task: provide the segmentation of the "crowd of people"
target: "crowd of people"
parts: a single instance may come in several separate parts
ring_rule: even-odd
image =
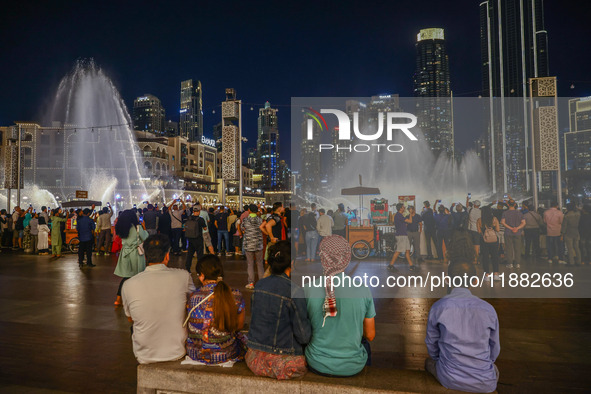
[[[483,206],[479,200],[472,201],[468,195],[465,206],[455,202],[448,208],[440,204],[442,200],[436,200],[432,209],[429,201],[424,201],[422,213],[418,214],[413,206],[408,207],[409,214],[405,216],[406,206],[401,203],[397,204],[394,218],[396,241],[396,250],[388,268],[395,271],[394,264],[401,253],[405,256],[411,270],[416,269],[417,263],[423,260],[420,240],[421,232],[424,232],[427,260],[437,260],[448,264],[448,256],[445,252],[453,243],[452,235],[454,231],[466,231],[474,249],[474,264],[482,263],[485,272],[493,274],[493,280],[498,279],[500,263],[504,262],[509,269],[519,269],[525,261],[541,261],[545,258],[549,264],[583,265],[591,263],[591,205],[585,205],[579,210],[574,203],[568,203],[565,212],[559,209],[557,202],[552,202],[549,209],[535,208],[531,202],[523,202],[520,207],[518,203],[510,198]],[[435,247],[436,258],[433,253],[432,243]],[[414,252],[411,259],[411,247]]]
[[[229,365],[243,360],[254,374],[281,380],[301,376],[308,371],[328,377],[355,376],[371,363],[371,342],[376,336],[374,302],[369,288],[353,286],[345,280],[333,287],[331,277],[344,274],[351,259],[351,247],[345,236],[351,218],[343,204],[328,212],[314,204],[307,208],[284,207],[280,202],[267,209],[250,203],[240,213],[222,206],[205,209],[198,203],[189,207],[180,199],[166,205],[148,204],[142,210],[136,207],[118,212],[115,219],[110,205],[96,212],[93,207],[75,211],[16,208],[10,216],[4,209],[0,215],[2,245],[49,255],[49,239],[53,258],[61,257],[64,228],[73,226],[79,239],[78,260],[80,267],[93,266],[92,254],[116,253],[118,258],[115,273],[121,279],[115,304],[122,306],[132,325],[133,350],[139,364],[184,359],[192,363]],[[505,257],[508,268],[520,268],[523,254],[539,259],[545,242],[548,263],[588,264],[591,257],[591,208],[585,205],[581,211],[569,203],[564,214],[555,202],[544,212],[525,202],[519,207],[515,200],[496,201],[486,206],[467,197],[466,205],[453,204],[447,209],[437,199],[432,207],[427,200],[420,215],[413,206],[397,205],[394,217],[396,249],[389,268],[393,270],[396,259],[402,254],[413,271],[421,261],[421,231],[427,243],[426,258],[434,260],[432,242],[438,259],[447,264],[448,275],[453,278],[475,275],[476,265],[482,263],[484,271],[498,275],[500,259]],[[469,287],[455,287],[431,307],[427,323],[425,368],[446,388],[472,392],[495,391],[500,373],[494,362],[500,354],[499,323],[494,307],[470,293]],[[223,256],[244,256],[247,262],[247,289],[252,291],[250,325],[245,329],[245,300],[241,291],[229,287],[224,278]],[[291,269],[301,254],[308,263],[319,260],[326,280],[323,288],[299,288],[291,280]],[[185,269],[168,268],[170,256],[186,252]],[[193,282],[191,271],[195,254],[198,283]],[[569,261],[564,261],[565,248]]]

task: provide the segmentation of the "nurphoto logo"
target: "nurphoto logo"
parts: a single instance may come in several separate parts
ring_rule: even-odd
[[[403,112],[377,112],[377,130],[360,129],[359,112],[353,112],[353,127],[351,128],[351,120],[346,112],[335,109],[320,109],[320,112],[316,111],[311,108],[304,108],[304,113],[310,117],[307,120],[307,130],[306,137],[309,141],[314,139],[314,121],[321,130],[329,130],[328,125],[322,114],[330,114],[335,115],[339,125],[335,129],[338,133],[338,141],[352,141],[351,129],[352,129],[356,139],[364,141],[374,141],[383,140],[384,128],[386,133],[386,140],[392,142],[394,131],[401,131],[410,141],[418,141],[417,137],[410,130],[417,125],[417,117],[411,113]],[[322,143],[318,145],[319,151],[334,150],[338,151],[343,150],[351,152],[364,152],[377,151],[400,152],[405,148],[400,144],[375,143],[369,144],[365,143],[349,145]],[[384,117],[385,121],[386,126],[384,127]]]

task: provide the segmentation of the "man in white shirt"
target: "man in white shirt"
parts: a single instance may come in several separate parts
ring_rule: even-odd
[[[185,270],[168,268],[170,245],[168,237],[162,234],[157,234],[149,237],[144,242],[144,248],[147,266],[145,270],[126,281],[122,289],[122,298],[125,313],[133,324],[133,333],[132,337],[134,354],[140,364],[177,360],[185,355],[185,343],[187,336],[187,331],[183,326],[183,322],[186,316],[186,304],[188,296],[196,289],[189,273]]]
[[[317,221],[317,230],[320,237],[319,243],[324,237],[332,236],[332,228],[334,224],[334,221],[332,217],[328,215],[326,215],[325,210],[322,208],[318,210],[319,214],[319,217]]]

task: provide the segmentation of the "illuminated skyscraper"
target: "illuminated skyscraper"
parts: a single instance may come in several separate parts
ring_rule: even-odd
[[[165,111],[161,104],[160,100],[156,97],[150,94],[146,94],[135,99],[133,109],[133,122],[134,130],[149,132],[157,134],[164,134],[166,129],[165,122]]]
[[[569,99],[569,126],[570,131],[564,134],[564,157],[566,170],[582,170],[591,171],[591,97]]]
[[[258,126],[257,155],[257,159],[255,171],[257,173],[262,174],[262,185],[264,189],[271,189],[279,184],[280,179],[279,168],[279,139],[277,109],[271,108],[270,104],[267,100],[263,108],[259,109]]]
[[[450,156],[454,155],[454,144],[452,110],[449,63],[446,48],[443,29],[437,28],[421,29],[417,36],[416,51],[416,64],[414,76],[414,95],[417,99],[417,111],[418,125],[423,133],[423,137],[429,144],[431,150],[437,155],[443,152]]]
[[[181,82],[180,105],[180,121],[179,123],[180,135],[190,141],[200,141],[203,134],[203,114],[202,91],[201,82],[196,80],[191,79]]]
[[[320,190],[320,176],[321,156],[318,147],[320,140],[321,130],[319,126],[314,122],[309,114],[304,114],[301,126],[302,145],[301,150],[301,167],[299,179],[302,191],[311,193],[318,194]],[[311,139],[308,139],[308,127],[312,128]]]
[[[543,0],[487,0],[480,2],[480,23],[482,86],[482,96],[490,98],[489,108],[488,165],[493,192],[520,193],[530,189],[531,155],[530,127],[528,120],[529,109],[527,99],[529,93],[528,82],[529,78],[545,77],[549,76],[547,32],[544,28]]]

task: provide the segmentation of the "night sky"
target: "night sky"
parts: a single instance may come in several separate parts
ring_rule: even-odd
[[[220,121],[219,105],[225,98],[225,88],[234,87],[245,104],[243,123],[249,147],[255,142],[258,108],[268,100],[279,109],[280,133],[289,133],[289,106],[291,96],[368,96],[390,92],[411,97],[416,35],[421,28],[444,27],[450,63],[452,89],[455,96],[478,96],[480,88],[479,0],[328,2],[220,1],[216,2],[130,1],[111,2],[15,1],[3,4],[0,28],[0,125],[7,126],[18,120],[41,121],[60,80],[73,66],[76,59],[93,57],[114,81],[131,111],[134,97],[149,93],[160,98],[167,112],[167,117],[178,121],[180,80],[194,78],[203,81],[205,135],[211,136],[213,125]],[[560,96],[591,95],[591,27],[591,8],[588,1],[545,0],[545,24],[548,31],[551,75],[558,75]],[[477,136],[456,135],[456,144],[461,150],[470,147]],[[282,154],[289,152],[288,136],[283,134]]]

